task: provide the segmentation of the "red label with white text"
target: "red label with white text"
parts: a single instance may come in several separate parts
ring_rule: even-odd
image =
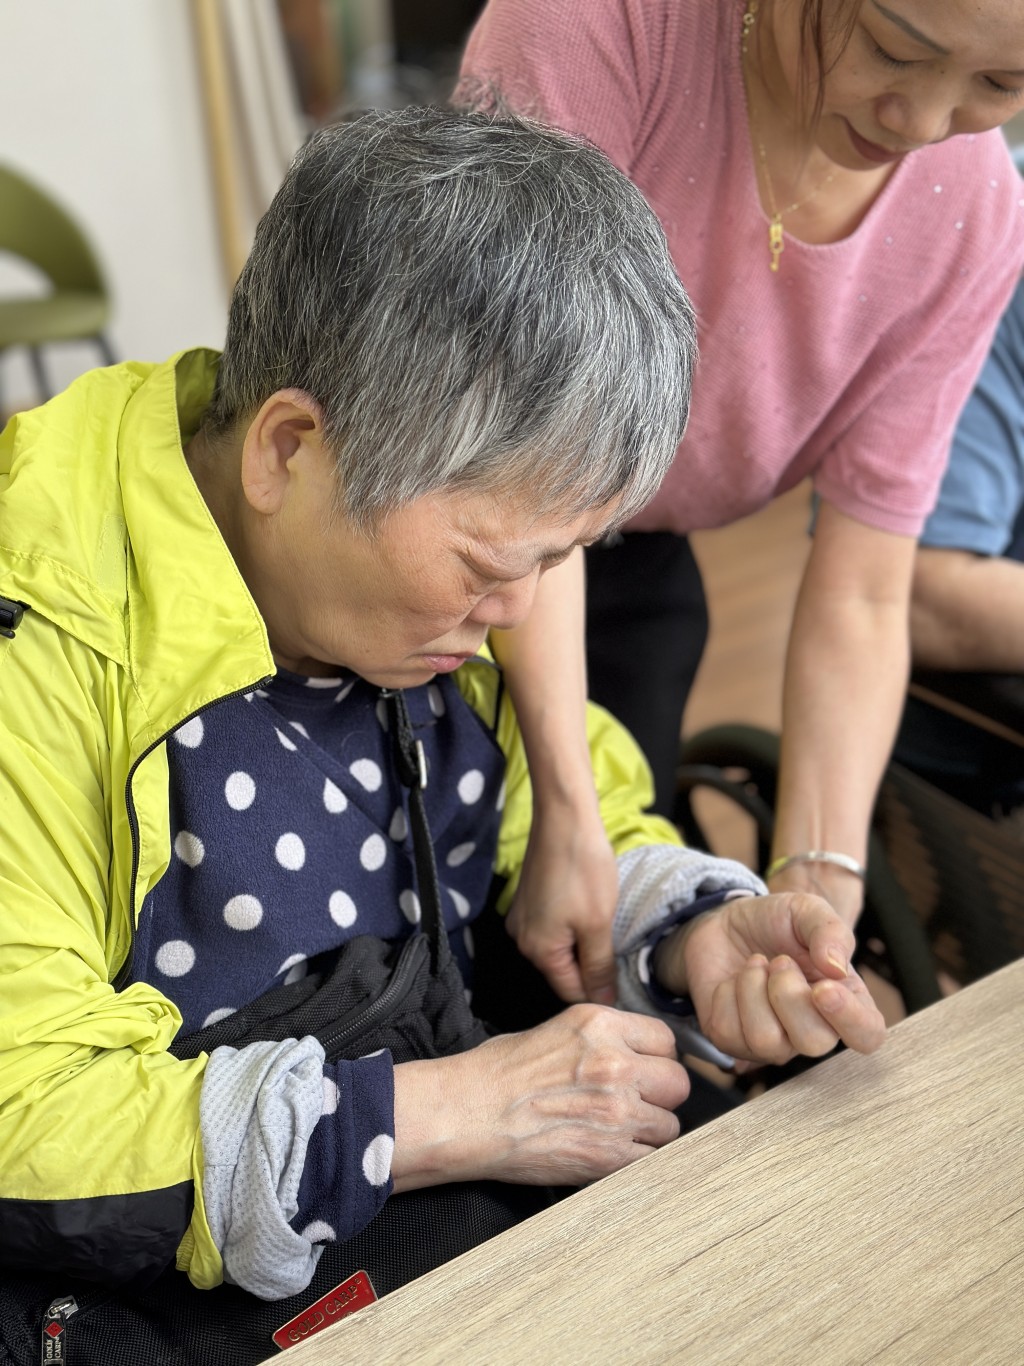
[[[272,1334],[272,1339],[279,1348],[285,1349],[304,1341],[342,1318],[375,1301],[377,1297],[366,1271],[360,1270],[327,1293]]]

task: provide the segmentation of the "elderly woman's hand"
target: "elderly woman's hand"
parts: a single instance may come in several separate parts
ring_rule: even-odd
[[[798,1053],[822,1057],[840,1041],[865,1054],[880,1046],[885,1037],[885,1023],[862,980],[849,963],[854,934],[823,898],[801,892],[731,900],[665,939],[655,954],[654,973],[667,990],[691,995],[703,1033],[719,1048],[739,1058],[782,1065]]]
[[[491,1178],[525,1184],[583,1185],[619,1169],[677,1137],[680,1128],[673,1110],[685,1100],[690,1087],[668,1026],[653,1018],[590,1005],[574,1006],[539,1027],[518,1034],[499,1036],[474,1049],[452,1057],[402,1064],[395,1067],[395,1146],[392,1168],[396,1191],[453,1181]]]
[[[612,943],[612,925],[618,894],[617,864],[594,801],[590,807],[544,807],[534,818],[518,887],[505,924],[520,950],[544,975],[559,998],[572,1003],[587,1001],[610,1005],[614,1003],[616,967]]]

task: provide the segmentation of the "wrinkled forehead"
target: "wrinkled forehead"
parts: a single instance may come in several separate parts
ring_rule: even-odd
[[[581,512],[540,508],[527,493],[448,490],[423,495],[389,518],[393,535],[436,536],[478,552],[509,573],[528,574],[539,564],[561,558],[579,544],[590,544],[602,537],[616,522],[621,496]]]

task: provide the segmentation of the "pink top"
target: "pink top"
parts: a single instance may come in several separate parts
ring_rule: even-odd
[[[698,311],[701,347],[690,425],[675,462],[653,502],[631,523],[635,529],[686,531],[729,523],[755,510],[811,473],[821,496],[851,517],[886,531],[917,535],[936,498],[952,432],[1024,260],[1024,193],[1000,132],[960,137],[915,152],[900,163],[855,233],[836,244],[808,245],[787,237],[778,275],[769,271],[768,224],[759,201],[740,64],[741,0],[491,0],[470,39],[463,65],[464,93],[495,86],[510,106],[591,138],[638,185],[662,220],[675,262]]]

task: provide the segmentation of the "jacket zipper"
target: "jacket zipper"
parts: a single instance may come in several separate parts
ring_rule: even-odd
[[[50,1363],[68,1363],[70,1359],[66,1334],[68,1319],[78,1311],[78,1304],[74,1297],[66,1296],[53,1300],[44,1314],[41,1333],[41,1352],[40,1359],[42,1366],[46,1366]]]
[[[355,1017],[341,1022],[329,1032],[325,1031],[317,1035],[328,1061],[336,1061],[335,1053],[354,1037],[388,1013],[396,1002],[402,999],[409,989],[417,974],[421,961],[429,951],[429,943],[421,932],[412,936],[403,948],[397,965],[384,991]]]
[[[136,932],[135,901],[138,870],[141,855],[139,829],[132,790],[133,778],[140,764],[175,731],[196,717],[225,701],[244,695],[269,684],[274,678],[270,675],[208,702],[177,723],[173,730],[167,731],[142,752],[130,768],[125,785],[125,800],[132,841],[132,866],[129,891],[129,946],[125,959],[112,981],[115,991],[121,991],[128,983],[132,971]]]

